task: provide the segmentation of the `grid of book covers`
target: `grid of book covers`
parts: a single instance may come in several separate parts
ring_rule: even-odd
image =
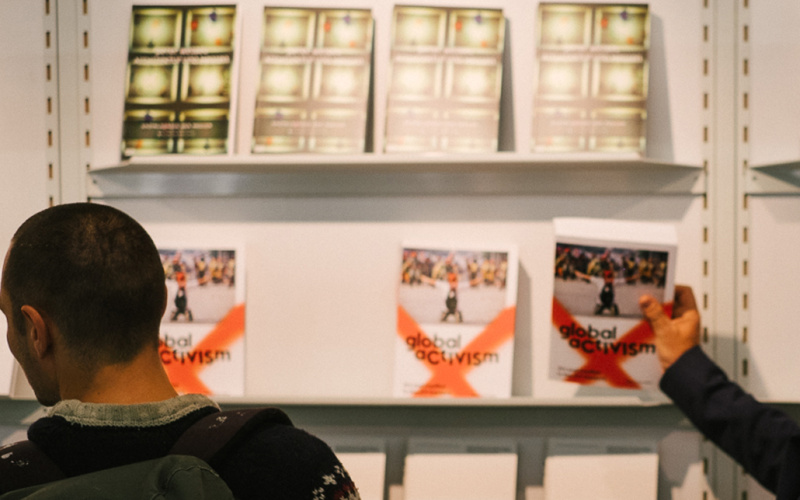
[[[496,8],[452,8],[416,5],[394,5],[390,24],[377,34],[371,9],[264,6],[257,26],[261,33],[258,60],[241,61],[243,19],[235,4],[178,6],[133,6],[130,27],[121,150],[123,158],[147,155],[216,155],[276,153],[362,153],[373,149],[374,106],[385,106],[383,150],[387,152],[489,153],[498,151],[507,27],[503,11]],[[650,33],[650,16],[647,4],[541,3],[536,8],[535,71],[529,95],[533,96],[531,152],[634,152],[644,155]],[[373,55],[376,34],[388,39],[389,55],[385,101],[377,103],[374,87]],[[238,106],[254,106],[250,151],[233,151]],[[239,78],[255,81],[255,95],[238,99]]]

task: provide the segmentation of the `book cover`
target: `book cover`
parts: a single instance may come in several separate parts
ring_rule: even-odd
[[[164,269],[168,296],[166,312],[162,320],[160,336],[160,356],[172,383],[180,393],[199,393],[213,395],[244,396],[245,354],[245,319],[244,254],[240,248],[228,246],[181,245],[158,245]]]
[[[596,385],[626,389],[657,390],[661,372],[650,327],[643,319],[638,304],[639,297],[645,293],[653,294],[670,312],[674,295],[674,277],[677,249],[677,238],[674,226],[669,224],[599,219],[555,218],[554,222],[555,242],[554,282],[549,364],[549,379],[588,385]]]
[[[237,67],[236,50],[238,25],[236,7],[231,5],[167,6],[163,7],[132,6],[125,91],[122,156],[185,154],[202,155],[229,153],[235,119],[235,96]]]
[[[499,113],[505,38],[505,20],[501,9],[464,9],[408,6],[394,6],[391,35],[390,73],[386,113],[385,152],[496,152],[498,147]]]
[[[408,243],[403,245],[401,270],[399,276],[394,376],[394,395],[398,397],[510,397],[511,385],[517,290],[518,256],[514,246],[457,247]]]
[[[405,462],[403,484],[405,500],[477,500],[496,499],[513,500],[517,498],[516,493],[518,457],[515,443],[499,440],[429,440],[420,438],[410,440]]]
[[[659,459],[656,443],[644,441],[555,438],[548,441],[548,450],[544,468],[544,499],[549,500],[582,500],[588,498],[600,500],[656,500],[658,491]],[[580,481],[576,481],[576,471],[580,471]]]
[[[363,9],[267,8],[263,11],[260,59],[260,77],[257,90],[252,147],[252,153],[360,153],[366,151],[368,104],[370,93],[373,34],[373,20],[371,11]]]
[[[537,24],[532,137],[532,152],[632,152],[644,155],[646,143],[646,106],[648,87],[648,58],[650,21],[648,5],[568,3],[540,3],[537,12]]]

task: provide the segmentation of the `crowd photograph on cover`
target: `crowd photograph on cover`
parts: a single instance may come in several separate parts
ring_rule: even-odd
[[[508,253],[494,251],[448,250],[424,248],[403,248],[402,265],[398,302],[419,324],[444,323],[487,324],[506,307],[506,282],[508,270]]]
[[[168,303],[162,322],[218,323],[236,304],[235,276],[236,272],[236,250],[178,249],[159,249],[168,291]]]
[[[651,294],[663,303],[668,263],[668,252],[648,249],[626,248],[611,248],[558,242],[556,246],[554,296],[562,305],[574,315],[588,316],[601,315],[640,318],[641,314],[638,304],[638,298],[644,294]]]

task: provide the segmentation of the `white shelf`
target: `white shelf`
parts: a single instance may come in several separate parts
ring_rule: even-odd
[[[300,406],[344,407],[413,407],[468,408],[540,408],[561,407],[570,408],[603,407],[648,407],[671,406],[670,402],[662,397],[649,400],[634,397],[616,396],[612,397],[562,398],[547,399],[527,397],[497,398],[352,398],[288,398],[284,397],[272,398],[260,397],[256,398],[219,396],[213,398],[221,405],[262,405],[267,404],[281,407]]]
[[[800,194],[800,160],[795,160],[786,162],[774,164],[755,166],[750,168],[752,175],[748,176],[747,193],[755,195],[766,195],[775,194],[777,195]]]
[[[613,194],[701,194],[705,192],[705,178],[701,167],[675,164],[628,155],[605,154],[553,155],[507,153],[464,155],[412,155],[367,153],[362,155],[286,155],[195,157],[136,157],[116,165],[89,170],[89,197],[98,199],[172,197],[328,196],[427,195]]]

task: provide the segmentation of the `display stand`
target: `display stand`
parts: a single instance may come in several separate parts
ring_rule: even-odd
[[[48,204],[90,199],[122,208],[141,220],[157,240],[207,232],[248,242],[248,305],[248,352],[245,397],[220,401],[227,406],[275,404],[285,407],[297,424],[323,435],[374,437],[386,442],[386,488],[402,482],[402,465],[409,439],[434,433],[444,438],[475,434],[517,441],[519,453],[518,499],[527,486],[541,486],[547,438],[565,436],[636,436],[659,441],[661,462],[669,465],[659,478],[659,498],[671,499],[677,490],[691,497],[732,498],[757,491],[727,459],[690,429],[676,409],[662,401],[623,394],[587,394],[571,386],[553,391],[537,382],[547,376],[534,354],[548,327],[552,276],[546,267],[552,253],[550,220],[558,216],[587,216],[675,223],[679,242],[677,281],[692,285],[700,299],[704,321],[704,348],[727,370],[765,397],[795,404],[800,398],[782,383],[792,364],[773,363],[784,351],[768,333],[797,324],[797,307],[776,302],[775,285],[795,297],[800,269],[777,265],[798,242],[796,163],[779,164],[796,155],[797,118],[786,117],[792,106],[762,105],[769,95],[789,93],[790,81],[773,78],[792,56],[777,58],[765,33],[784,43],[793,31],[770,29],[770,23],[800,16],[788,0],[778,8],[701,0],[680,6],[666,0],[650,2],[652,19],[647,159],[627,156],[555,157],[529,154],[533,44],[535,5],[517,0],[503,0],[490,6],[503,9],[508,28],[498,154],[470,156],[396,155],[381,153],[389,46],[386,37],[392,5],[354,0],[353,8],[372,8],[376,22],[371,116],[375,143],[363,156],[249,155],[256,81],[243,63],[235,153],[230,156],[120,159],[126,38],[131,1],[55,0],[13,0],[3,25],[25,28],[5,42],[16,47],[19,36],[29,41],[27,56],[16,67],[50,68],[11,85],[6,95],[18,95],[11,113],[33,117],[25,127],[8,132],[8,143],[27,153],[8,173],[7,196],[24,201],[2,229],[8,237],[23,217]],[[519,243],[521,271],[512,399],[401,401],[390,397],[393,316],[396,252],[402,239],[463,238],[472,234]],[[246,23],[241,58],[257,68],[259,1],[237,3]],[[45,119],[18,106],[22,101],[46,104]],[[736,53],[749,57],[750,73],[743,77]],[[777,140],[793,144],[779,148],[783,157],[767,154]],[[734,78],[749,95],[747,101],[728,84]],[[765,140],[776,122],[785,123],[777,137]],[[37,182],[29,182],[31,170],[41,172]],[[437,0],[433,5],[454,6],[452,0]],[[741,38],[752,21],[751,40]]]

